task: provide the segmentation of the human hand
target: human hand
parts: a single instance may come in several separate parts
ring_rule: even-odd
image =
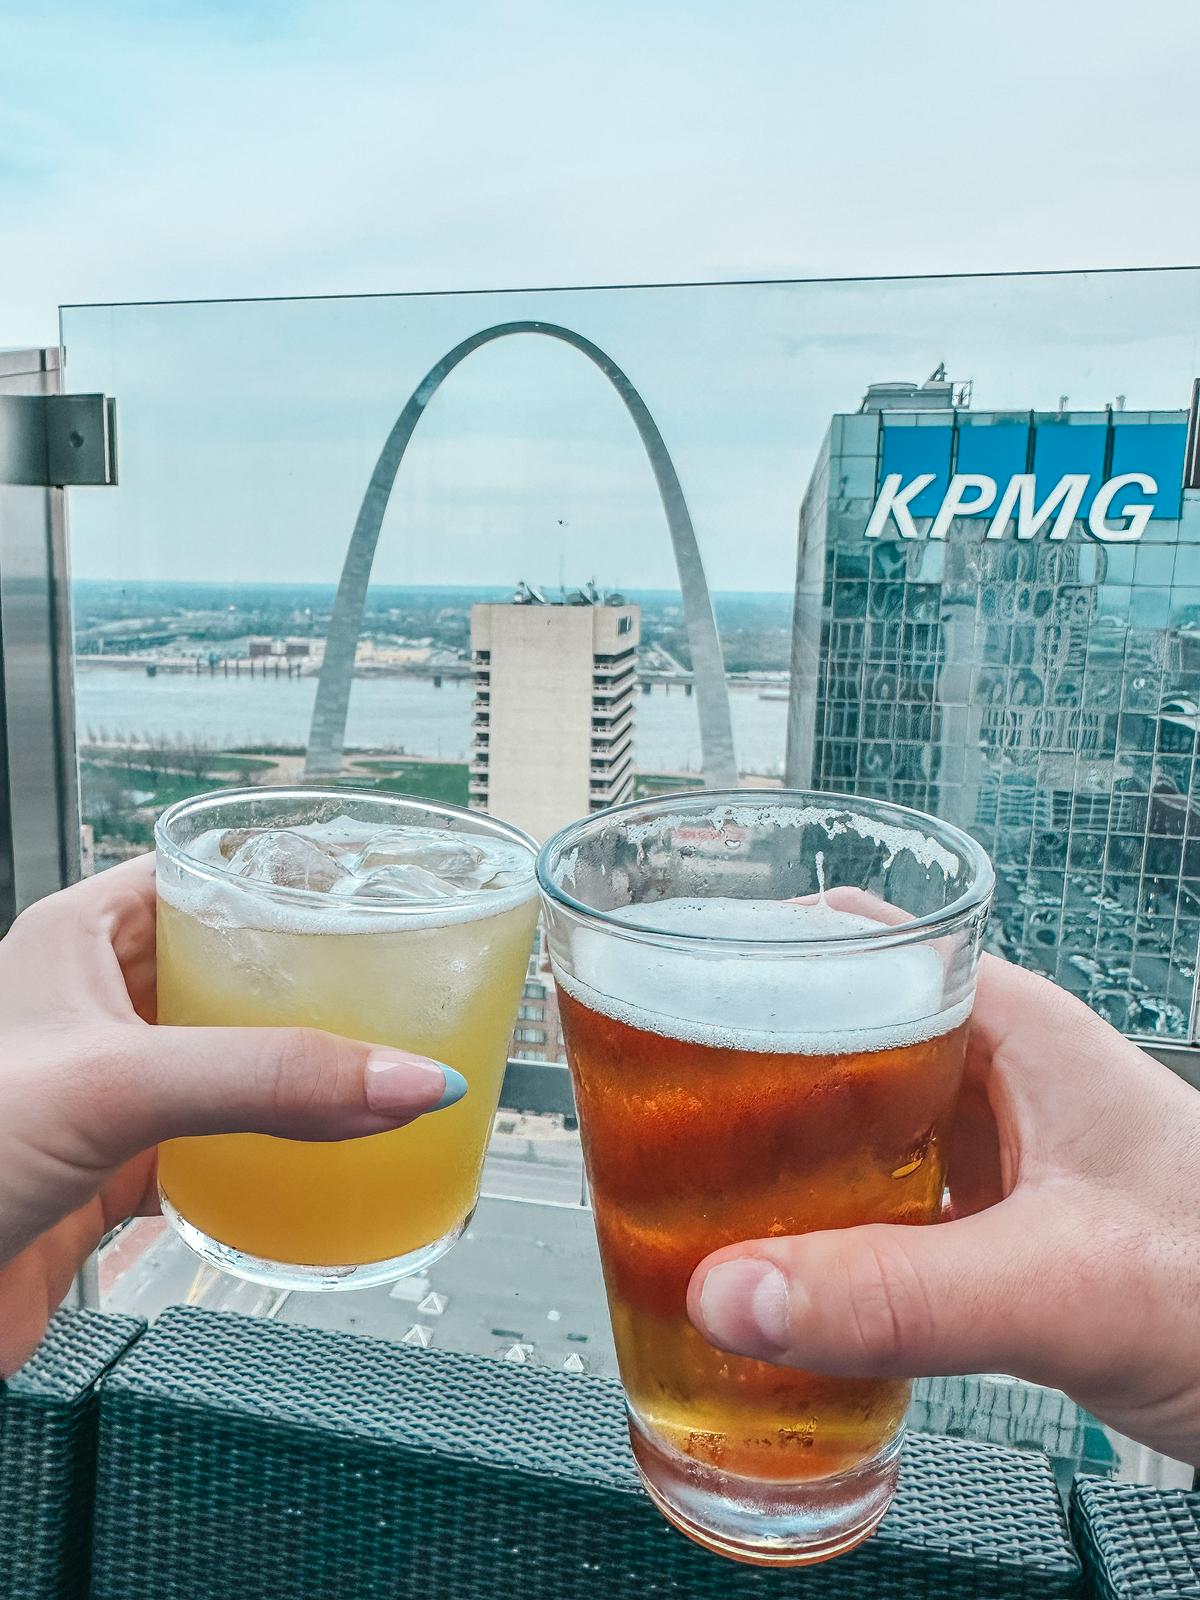
[[[1200,1462],[1200,1095],[1056,985],[993,957],[984,957],[971,1027],[965,1081],[948,1163],[955,1219],[924,1227],[873,1225],[735,1245],[716,1251],[698,1266],[690,1284],[689,1313],[697,1328],[717,1347],[776,1363],[851,1377],[1001,1372],[1059,1388],[1120,1432],[1180,1460]]]
[[[155,1147],[160,1140],[184,1134],[250,1131],[307,1139],[340,1139],[387,1131],[460,1096],[465,1086],[458,1074],[424,1058],[307,1029],[151,1027],[155,1014],[155,903],[153,857],[145,856],[41,901],[22,914],[0,944],[0,1376],[11,1373],[32,1353],[80,1265],[108,1229],[131,1215],[156,1211]]]

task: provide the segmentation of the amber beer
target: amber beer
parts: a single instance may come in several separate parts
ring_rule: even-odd
[[[878,1222],[921,1225],[937,1221],[945,1187],[946,1145],[963,1067],[974,964],[974,934],[931,939],[837,907],[837,889],[807,905],[763,898],[764,873],[753,871],[754,827],[785,828],[790,796],[774,794],[776,819],[729,831],[747,851],[744,876],[719,859],[707,874],[677,847],[659,862],[643,847],[644,884],[621,851],[594,842],[605,899],[622,875],[655,897],[586,914],[588,840],[577,835],[539,863],[544,892],[557,871],[561,899],[548,892],[552,948],[621,1376],[627,1394],[635,1456],[651,1494],[670,1519],[697,1540],[728,1555],[767,1564],[800,1564],[848,1550],[875,1527],[890,1500],[909,1387],[906,1381],[832,1378],[734,1356],[710,1346],[687,1320],[686,1295],[692,1272],[709,1251],[739,1241]],[[851,851],[826,800],[835,850],[889,917],[886,859],[873,815]],[[947,899],[967,874],[946,855],[928,876],[930,900]],[[652,827],[653,806],[614,812],[608,828]],[[983,855],[967,840],[963,851],[978,872],[983,905],[991,878]],[[696,831],[676,796],[673,805],[681,836]],[[928,836],[909,825],[909,855]],[[977,931],[981,905],[967,905],[968,923]],[[582,884],[561,884],[563,860]],[[754,898],[729,896],[745,880]],[[782,888],[809,889],[802,875]]]

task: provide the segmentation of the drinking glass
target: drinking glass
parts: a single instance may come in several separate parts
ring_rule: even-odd
[[[712,1550],[763,1565],[809,1564],[853,1547],[875,1528],[892,1498],[909,1385],[905,1380],[823,1376],[733,1355],[709,1345],[688,1320],[685,1297],[694,1268],[712,1249],[741,1241],[872,1223],[930,1224],[939,1220],[945,1184],[946,1146],[960,1085],[980,941],[994,877],[981,846],[957,829],[898,805],[809,792],[742,790],[675,795],[599,813],[562,830],[541,849],[538,871],[634,1453],[649,1494],[672,1523]]]
[[[310,1143],[248,1132],[171,1139],[159,1151],[162,1210],[189,1245],[206,1260],[246,1278],[284,1288],[353,1289],[421,1271],[456,1242],[473,1212],[537,918],[533,841],[513,827],[458,808],[389,795],[333,790],[260,788],[203,795],[172,806],[158,822],[158,1020],[173,1025],[308,1026],[425,1055],[462,1072],[470,1090],[459,1103],[393,1131],[351,1140]]]

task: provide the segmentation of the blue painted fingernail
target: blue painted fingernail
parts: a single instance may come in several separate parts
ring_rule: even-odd
[[[439,1100],[431,1109],[435,1111],[447,1108],[459,1102],[468,1092],[468,1082],[462,1074],[451,1067],[443,1065],[442,1070],[444,1075],[445,1087]]]
[[[428,1058],[392,1049],[380,1049],[372,1052],[366,1063],[364,1085],[367,1104],[376,1113],[394,1120],[407,1121],[419,1116],[457,1103],[468,1092],[467,1080],[456,1070]]]

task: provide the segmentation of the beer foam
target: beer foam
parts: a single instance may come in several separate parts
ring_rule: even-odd
[[[632,1027],[715,1048],[769,1053],[834,1054],[901,1048],[947,1033],[969,1015],[970,999],[947,1005],[943,957],[928,944],[895,945],[877,950],[839,951],[826,945],[805,956],[802,943],[858,939],[891,930],[878,921],[820,904],[714,898],[703,900],[676,899],[627,907],[606,914],[609,918],[667,934],[716,937],[761,945],[745,952],[656,944],[582,926],[571,933],[573,974],[567,974],[555,958],[555,974],[565,990],[585,1005]]]
[[[165,902],[211,926],[304,934],[344,934],[433,928],[495,916],[530,900],[535,892],[532,853],[515,841],[449,829],[372,824],[341,816],[326,821],[287,828],[211,829],[197,836],[180,852],[158,850],[158,892]]]

